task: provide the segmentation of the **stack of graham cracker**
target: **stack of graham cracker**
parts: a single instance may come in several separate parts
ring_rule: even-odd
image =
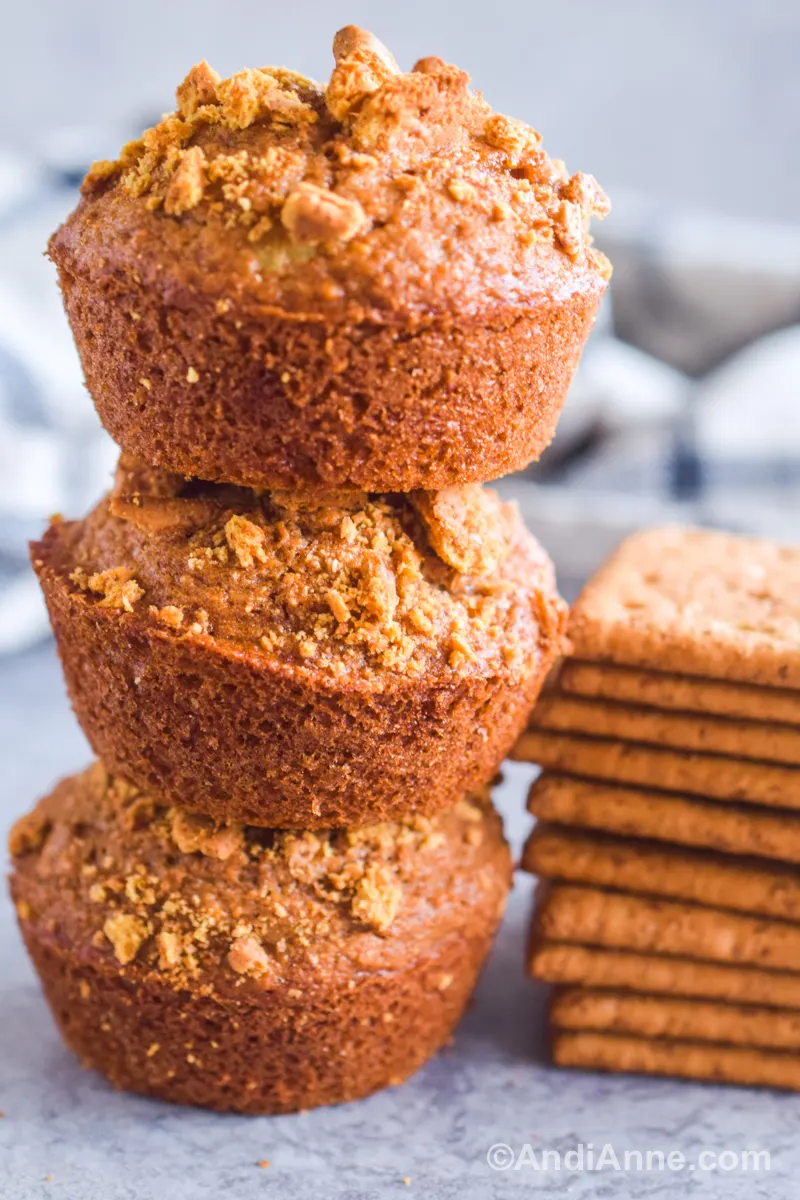
[[[700,530],[658,529],[630,537],[586,587],[573,609],[570,626],[573,654],[537,708],[513,755],[544,767],[530,793],[529,809],[539,819],[524,851],[523,866],[545,881],[538,888],[529,949],[529,970],[537,978],[557,984],[551,1006],[553,1058],[557,1064],[800,1089],[800,719],[800,549]]]

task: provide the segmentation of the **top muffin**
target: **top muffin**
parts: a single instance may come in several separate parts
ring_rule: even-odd
[[[492,111],[463,72],[437,58],[424,58],[405,75],[373,36],[349,26],[334,38],[335,67],[325,88],[282,68],[246,69],[223,81],[205,61],[195,66],[177,90],[177,109],[109,162],[95,163],[85,180],[81,204],[50,242],[90,390],[112,435],[145,462],[207,479],[257,487],[356,487],[383,491],[441,487],[494,477],[529,462],[549,442],[574,367],[609,275],[607,260],[590,243],[588,220],[607,211],[607,199],[590,175],[572,174],[546,154],[534,129]]]

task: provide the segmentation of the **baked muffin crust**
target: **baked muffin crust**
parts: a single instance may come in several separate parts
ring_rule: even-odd
[[[247,1111],[285,1111],[353,1098],[405,1078],[447,1038],[470,993],[505,901],[511,866],[500,823],[485,793],[465,799],[444,815],[336,832],[275,832],[212,821],[166,805],[109,775],[97,764],[62,783],[11,831],[12,892],[23,934],[64,1037],[85,1063],[104,1073],[118,1086],[182,1102]]]
[[[480,487],[406,496],[262,493],[183,480],[124,460],[113,492],[85,521],[55,523],[32,552],[51,612],[73,704],[92,746],[111,769],[178,804],[187,804],[213,815],[277,827],[361,823],[409,811],[435,813],[493,775],[519,730],[560,644],[564,615],[549,561],[511,507]]]
[[[210,480],[269,487],[354,486],[383,491],[434,488],[495,477],[530,461],[549,442],[574,366],[608,278],[609,264],[591,245],[589,218],[606,213],[609,203],[593,179],[547,156],[534,129],[491,110],[463,72],[437,58],[424,58],[406,75],[372,36],[349,26],[334,40],[335,68],[325,88],[282,68],[247,69],[224,81],[204,62],[193,68],[177,92],[177,109],[111,161],[92,166],[80,206],[50,242],[90,390],[113,437],[142,460]]]
[[[117,161],[94,163],[82,186],[87,200],[104,199],[118,219],[140,223],[143,208],[166,238],[181,229],[240,276],[260,301],[297,314],[382,314],[432,311],[481,316],[513,291],[531,301],[605,277],[609,269],[588,235],[588,219],[608,213],[608,200],[591,175],[571,174],[544,151],[537,131],[495,111],[469,87],[468,74],[434,57],[422,59],[405,75],[375,37],[350,27],[333,42],[336,64],[326,88],[283,68],[246,69],[223,81],[205,61],[194,67],[177,91],[177,110],[123,148]],[[452,261],[443,270],[442,253],[444,238]],[[234,248],[242,257],[235,263],[227,258]],[[109,231],[117,251],[120,231]]]

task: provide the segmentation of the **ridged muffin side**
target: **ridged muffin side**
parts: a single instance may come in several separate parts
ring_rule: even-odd
[[[607,199],[590,175],[569,172],[545,152],[535,129],[491,110],[463,72],[435,57],[424,58],[405,74],[372,35],[351,28],[336,36],[334,73],[325,88],[279,67],[244,71],[222,81],[205,62],[195,67],[177,91],[177,109],[111,161],[95,164],[85,181],[81,203],[50,243],[90,392],[106,427],[123,448],[149,463],[209,480],[257,487],[358,487],[376,491],[432,489],[495,478],[526,465],[547,447],[611,270],[588,233],[589,220],[608,211]]]

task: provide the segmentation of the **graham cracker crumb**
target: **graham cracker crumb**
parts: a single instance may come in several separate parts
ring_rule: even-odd
[[[584,248],[584,242],[587,235],[586,220],[583,212],[579,206],[569,201],[564,200],[558,205],[553,222],[553,230],[556,238],[561,246],[570,258],[577,259],[580,255]]]
[[[351,904],[351,909],[355,917],[363,922],[379,933],[383,933],[390,927],[396,916],[402,900],[402,887],[385,865],[378,863],[369,865],[363,877],[358,881]]]
[[[503,152],[506,156],[508,167],[517,167],[524,157],[532,151],[537,151],[541,144],[541,137],[537,131],[523,122],[499,113],[493,113],[487,119],[483,128],[483,136],[489,145]]]
[[[116,912],[107,918],[103,926],[103,932],[113,946],[115,955],[119,962],[123,965],[133,961],[143,943],[149,935],[148,927],[140,919],[133,915],[120,912]]]
[[[454,629],[450,638],[450,650],[449,659],[450,665],[456,668],[461,667],[471,662],[475,662],[477,658],[463,631],[459,629]]]
[[[70,581],[83,590],[88,590],[102,596],[98,606],[123,610],[130,613],[138,600],[144,595],[144,591],[133,577],[133,571],[128,568],[120,566],[89,575],[79,567],[69,575]]]
[[[302,101],[296,92],[284,87],[280,79],[268,69],[254,69],[246,68],[228,79],[221,81],[216,88],[216,94],[222,106],[222,115],[232,129],[245,129],[264,116],[268,116],[280,124],[315,123],[318,117],[311,107]]]
[[[179,216],[197,206],[203,198],[206,181],[206,160],[203,150],[197,146],[192,146],[182,152],[179,163],[169,183],[164,200],[164,211],[170,215]]]
[[[156,894],[149,880],[141,874],[132,874],[125,879],[125,895],[132,904],[150,906],[156,903]]]
[[[257,525],[245,517],[234,515],[226,523],[224,529],[226,539],[229,547],[235,554],[241,566],[246,569],[252,568],[256,560],[262,563],[266,561],[266,554],[264,548],[265,535],[263,530]]]
[[[20,818],[12,827],[8,844],[10,854],[14,857],[18,857],[35,852],[41,848],[51,830],[51,823],[43,818],[39,811],[35,810]]]
[[[225,862],[242,844],[242,827],[235,823],[218,824],[206,816],[173,808],[171,812],[171,832],[174,842],[183,853],[199,853]]]
[[[336,64],[325,92],[325,100],[328,110],[336,120],[343,121],[360,106],[366,97],[376,92],[383,83],[401,72],[393,57],[382,43],[370,33],[353,26],[348,26],[336,35],[333,48]]]
[[[347,242],[364,229],[367,223],[366,215],[358,200],[350,199],[310,183],[302,183],[288,196],[281,211],[281,221],[294,243],[308,243],[313,244],[324,241],[334,241]]]
[[[412,493],[411,501],[424,520],[431,541],[438,555],[460,573],[484,575],[494,572],[510,549],[509,529],[499,518],[502,512],[501,505],[496,496],[492,498],[477,484],[429,492],[419,491]]]
[[[350,611],[344,599],[336,589],[330,589],[326,594],[327,602],[334,616],[339,623],[346,623],[350,618]]]
[[[175,966],[180,962],[184,949],[183,939],[175,931],[163,930],[156,935],[156,942],[159,958],[160,967],[167,969]]]
[[[203,59],[200,63],[194,65],[176,91],[177,108],[180,116],[187,120],[191,119],[201,107],[217,103],[217,86],[221,82],[219,74]]]
[[[258,978],[263,976],[273,968],[272,961],[259,941],[253,935],[246,935],[236,939],[232,944],[227,956],[227,960],[232,969],[239,974],[247,975]]]
[[[608,215],[611,210],[610,202],[606,194],[593,176],[582,172],[576,172],[561,189],[561,195],[563,199],[573,203],[581,209],[584,214],[597,216],[601,219]]]
[[[449,195],[455,200],[461,203],[474,203],[477,199],[478,194],[476,188],[468,182],[459,178],[454,178],[448,183],[447,188]]]
[[[160,609],[155,606],[150,606],[148,611],[158,622],[174,629],[180,628],[184,619],[184,613],[182,608],[174,605],[167,605]]]

